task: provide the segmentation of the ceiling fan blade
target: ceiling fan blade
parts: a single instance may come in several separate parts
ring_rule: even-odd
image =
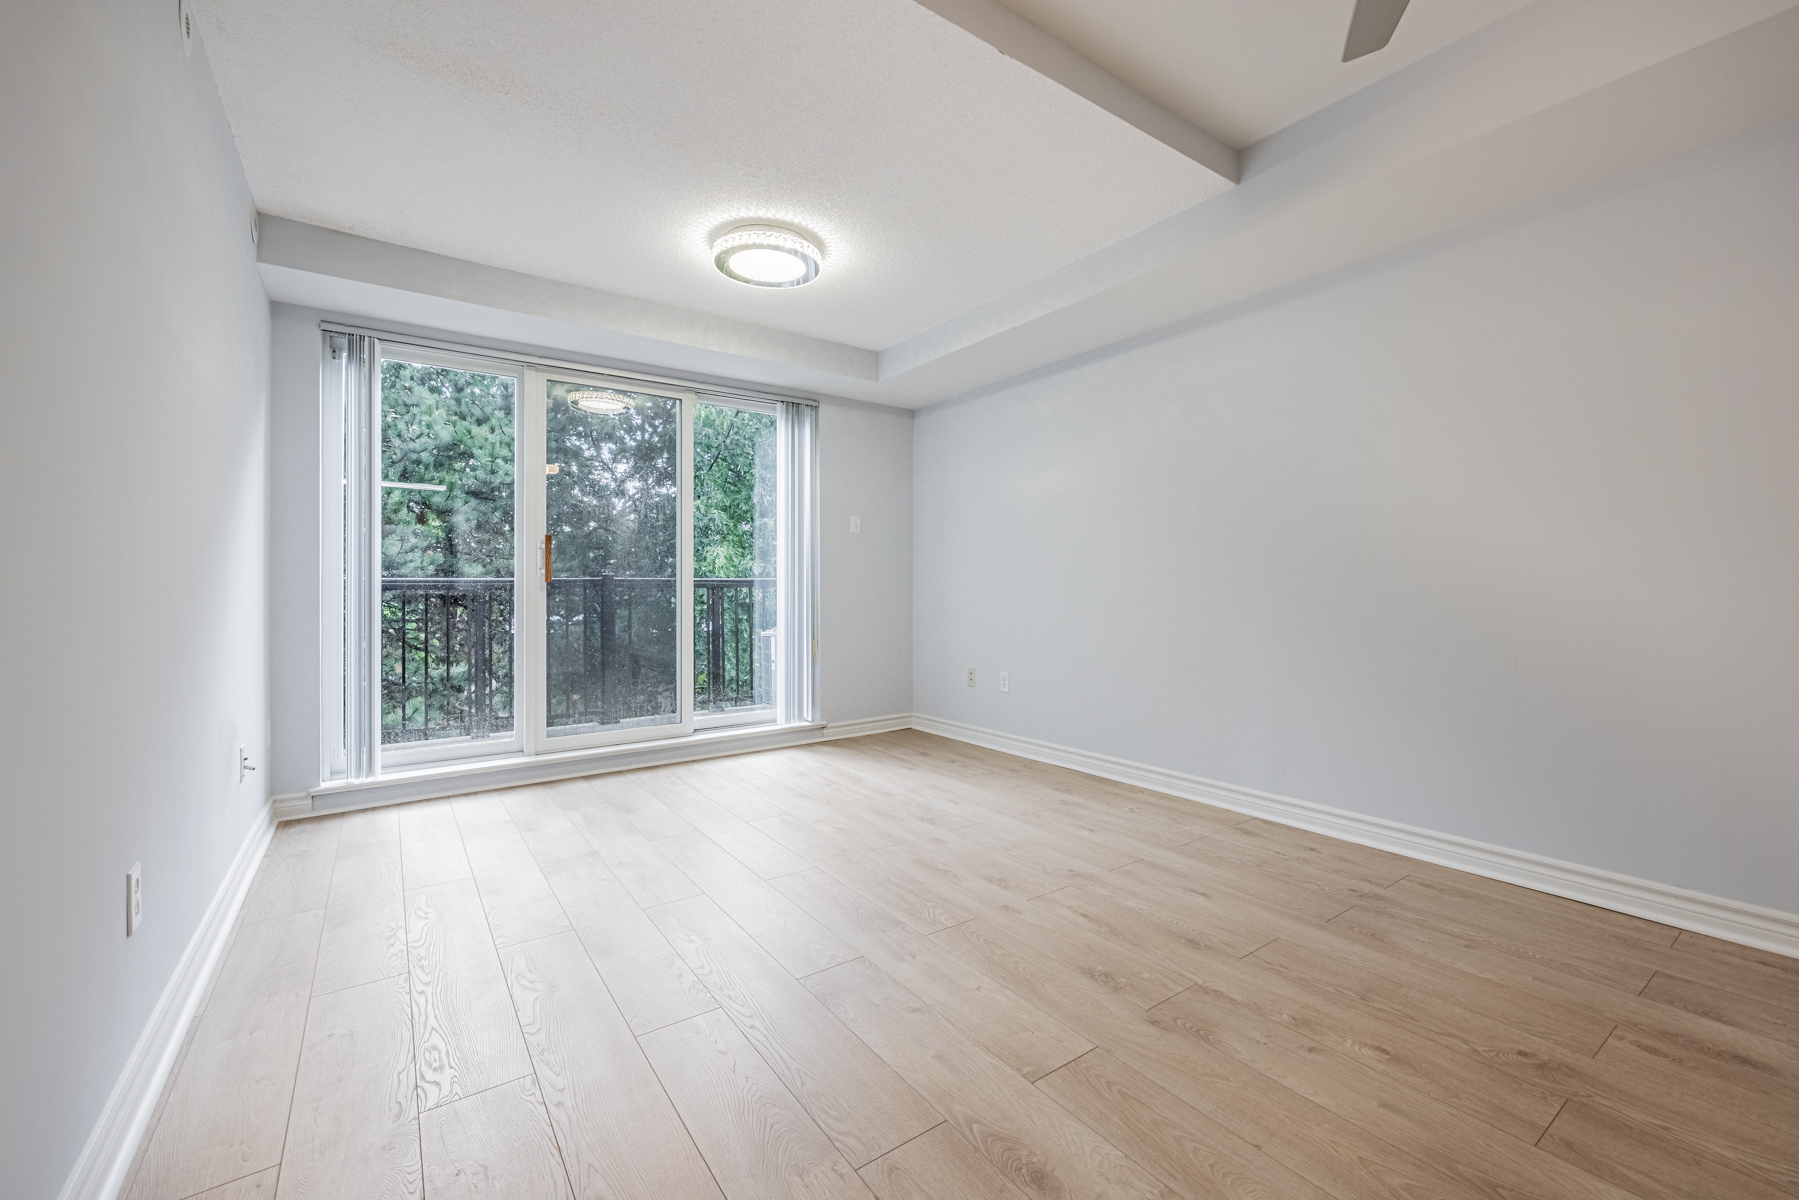
[[[1384,48],[1390,41],[1410,0],[1357,0],[1349,28],[1342,60],[1348,62]]]

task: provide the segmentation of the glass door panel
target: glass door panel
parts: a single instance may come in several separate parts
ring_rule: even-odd
[[[543,735],[550,749],[679,733],[691,728],[690,707],[682,702],[692,663],[683,636],[691,602],[683,598],[689,573],[684,562],[687,489],[684,485],[684,419],[690,419],[691,398],[618,388],[568,375],[538,376],[544,399],[544,464]]]
[[[514,709],[515,641],[515,418],[518,378],[429,361],[383,357],[380,366],[380,740],[384,762],[502,751],[518,743]]]
[[[774,719],[777,603],[776,414],[762,409],[708,402],[697,405],[694,424],[693,603],[694,706],[701,724],[733,724]]]

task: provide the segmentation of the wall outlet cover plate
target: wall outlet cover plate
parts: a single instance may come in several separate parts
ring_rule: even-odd
[[[127,893],[126,936],[133,936],[141,924],[142,908],[141,864],[135,862],[128,872],[126,881]]]

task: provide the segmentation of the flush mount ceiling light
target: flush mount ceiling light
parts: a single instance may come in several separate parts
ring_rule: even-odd
[[[758,287],[795,287],[810,282],[818,276],[821,252],[811,241],[793,230],[766,224],[736,226],[713,243],[714,261],[719,271],[733,280]]]
[[[567,392],[567,400],[571,408],[590,414],[601,415],[616,415],[634,408],[635,401],[629,394],[609,389],[584,389]]]

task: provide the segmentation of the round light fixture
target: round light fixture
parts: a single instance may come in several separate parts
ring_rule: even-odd
[[[611,389],[584,389],[567,392],[567,399],[571,408],[594,415],[616,415],[634,408],[635,401],[629,394]]]
[[[792,230],[765,224],[736,226],[713,243],[714,261],[719,271],[733,280],[759,287],[796,287],[812,281],[818,276],[821,251],[810,240]]]

